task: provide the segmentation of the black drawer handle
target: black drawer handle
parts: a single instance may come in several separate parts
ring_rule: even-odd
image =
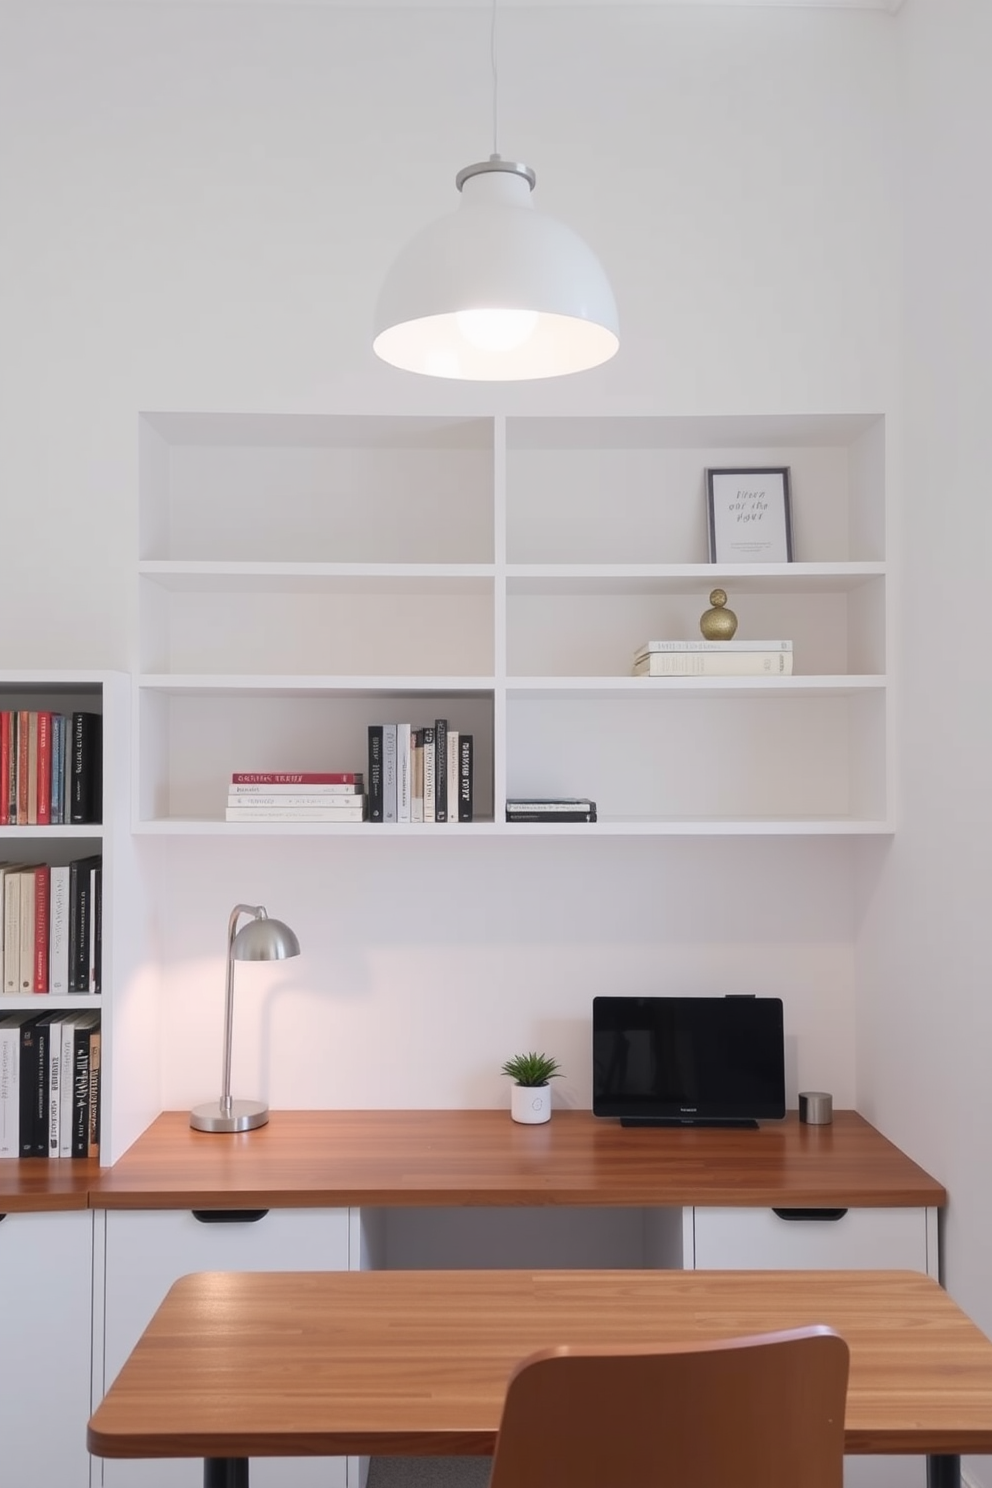
[[[243,1223],[254,1223],[268,1215],[269,1209],[206,1209],[191,1211],[196,1220],[204,1224]]]
[[[799,1221],[820,1221],[835,1222],[843,1218],[848,1212],[847,1208],[774,1208],[773,1213],[783,1220],[792,1222]]]

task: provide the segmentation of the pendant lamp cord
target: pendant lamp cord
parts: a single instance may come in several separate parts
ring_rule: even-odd
[[[493,156],[498,156],[498,77],[497,54],[497,0],[493,0],[491,15],[491,31],[490,42],[493,97],[492,104]]]

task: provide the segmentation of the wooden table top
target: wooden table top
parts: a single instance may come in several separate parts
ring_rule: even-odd
[[[946,1190],[854,1111],[838,1111],[831,1126],[802,1126],[793,1111],[783,1122],[763,1124],[758,1130],[630,1129],[580,1110],[557,1111],[545,1125],[514,1124],[505,1110],[387,1111],[278,1111],[257,1131],[228,1136],[191,1131],[186,1111],[161,1115],[112,1169],[104,1170],[90,1192],[90,1204],[103,1208],[404,1206],[409,1205],[568,1205],[653,1206],[722,1205],[795,1207],[942,1206]]]
[[[992,1345],[933,1279],[912,1272],[794,1272],[561,1271],[385,1272],[201,1273],[176,1282],[88,1425],[89,1451],[107,1457],[387,1454],[483,1454],[492,1452],[508,1375],[518,1361],[538,1348],[560,1344],[675,1342],[741,1336],[816,1323],[829,1324],[845,1337],[852,1351],[844,1448],[857,1453],[992,1452]]]

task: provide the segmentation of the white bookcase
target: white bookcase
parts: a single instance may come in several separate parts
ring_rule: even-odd
[[[141,419],[138,740],[134,819],[138,833],[380,833],[571,834],[883,833],[891,831],[884,419],[876,416],[677,418],[286,416],[146,414]],[[233,770],[367,768],[367,725],[374,722],[430,723],[438,715],[476,739],[476,821],[456,826],[227,824],[223,820],[227,779]],[[795,562],[718,567],[706,561],[705,469],[723,465],[791,467]],[[726,588],[741,636],[787,638],[794,642],[795,674],[788,678],[645,679],[630,676],[633,651],[648,638],[692,639],[715,586]],[[505,824],[506,795],[589,795],[599,803],[596,825]]]
[[[159,1112],[154,984],[155,976],[148,958],[147,914],[130,815],[131,726],[130,680],[124,673],[108,671],[7,671],[0,673],[0,708],[13,710],[56,711],[69,715],[77,709],[103,715],[103,818],[100,824],[74,825],[0,826],[0,858],[6,862],[61,865],[96,852],[102,854],[102,992],[98,994],[0,995],[0,1014],[25,1009],[36,1012],[101,1010],[101,1163],[113,1162]],[[128,1058],[114,1060],[115,1036],[122,1029]]]

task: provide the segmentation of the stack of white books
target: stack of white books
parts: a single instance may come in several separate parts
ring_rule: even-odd
[[[366,819],[366,799],[363,775],[359,772],[242,772],[233,774],[229,788],[225,819],[230,822],[360,822]]]
[[[736,639],[723,641],[695,640],[686,641],[670,640],[647,641],[634,652],[633,675],[652,677],[749,676],[776,677],[791,675],[793,671],[793,644],[791,640],[744,640]]]

